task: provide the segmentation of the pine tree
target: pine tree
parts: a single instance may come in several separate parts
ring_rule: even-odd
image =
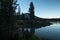
[[[30,4],[30,6],[29,10],[31,19],[34,19],[34,6],[32,1]]]
[[[24,13],[22,13],[22,20],[26,19],[24,17]]]
[[[17,20],[21,19],[20,18],[20,5],[18,8],[17,16]]]
[[[20,15],[20,6],[18,7],[18,11],[17,15]]]
[[[1,6],[0,13],[0,26],[1,36],[0,37],[4,39],[4,40],[8,40],[10,38],[8,38],[10,33],[12,32],[13,31],[17,30],[14,28],[16,28],[15,25],[16,20],[14,15],[15,11],[15,10],[17,6],[16,4],[17,0],[0,0],[1,4],[0,5]],[[10,32],[10,31],[11,31],[11,32]]]

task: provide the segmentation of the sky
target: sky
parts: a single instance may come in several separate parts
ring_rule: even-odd
[[[16,3],[20,4],[20,6],[21,10],[20,8],[22,14],[22,11],[24,13],[28,13],[29,11],[30,3],[33,2],[35,9],[34,8],[35,13],[35,17],[36,16],[43,18],[60,18],[60,0],[18,0],[18,2]]]

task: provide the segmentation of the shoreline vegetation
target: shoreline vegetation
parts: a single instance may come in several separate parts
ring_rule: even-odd
[[[39,28],[51,25],[51,24],[53,24],[48,21],[40,19],[40,21],[36,21],[38,20],[36,19],[32,20],[17,20],[17,23],[19,27],[24,29],[25,28]],[[24,30],[22,34],[23,35],[21,39],[22,40],[49,40],[46,38],[41,38],[43,37],[39,38],[32,33],[28,32],[28,30],[27,29],[24,33]],[[41,20],[42,20],[42,21],[41,22]],[[26,37],[27,37],[27,38],[26,39]],[[27,31],[27,32],[26,32],[26,31]]]
[[[35,33],[32,33],[32,32],[36,31],[32,28],[39,28],[51,25],[52,23],[49,22],[53,20],[53,21],[55,20],[56,22],[56,19],[52,19],[52,20],[48,19],[39,18],[35,16],[35,11],[34,10],[35,8],[32,1],[30,4],[29,8],[28,12],[29,10],[28,14],[25,15],[25,13],[21,13],[20,11],[20,7],[18,3],[17,5],[17,0],[0,0],[0,40],[46,40],[43,38],[38,38],[38,37],[33,34]],[[24,31],[24,28],[28,29],[26,28],[31,28],[31,34],[30,32],[27,31],[29,30]],[[18,11],[17,13],[16,11],[17,7],[18,8],[17,12]],[[60,19],[57,19],[57,21],[60,21]],[[22,28],[22,31],[20,31],[20,28]],[[25,9],[25,11],[26,11],[26,10]],[[21,14],[22,14],[22,15],[21,16]]]
[[[32,27],[34,28],[38,28],[41,27],[39,28],[51,25],[53,23],[51,23],[47,21],[38,21],[32,20],[34,21],[28,20],[20,20],[16,23],[21,27],[27,28],[28,26],[28,28]]]
[[[34,34],[30,32],[29,33],[27,29],[26,31],[21,34],[23,35],[19,34],[22,36],[19,36],[18,40],[48,40],[48,38],[38,37]]]
[[[23,35],[18,39],[21,40],[41,40],[41,38],[39,38],[33,34],[32,33],[25,31],[27,32],[23,32]]]

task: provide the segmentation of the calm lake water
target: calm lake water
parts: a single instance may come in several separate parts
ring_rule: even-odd
[[[35,29],[35,35],[38,37],[49,38],[47,39],[54,40],[60,40],[60,24],[58,22],[57,24],[55,23],[52,25],[40,28]]]

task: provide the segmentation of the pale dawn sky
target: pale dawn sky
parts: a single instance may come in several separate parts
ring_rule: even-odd
[[[18,0],[18,4],[20,4],[21,12],[21,13],[24,12],[22,13],[27,13],[29,10],[29,6],[30,2],[33,2],[35,9],[35,16],[41,17],[44,18],[60,18],[60,0]]]

